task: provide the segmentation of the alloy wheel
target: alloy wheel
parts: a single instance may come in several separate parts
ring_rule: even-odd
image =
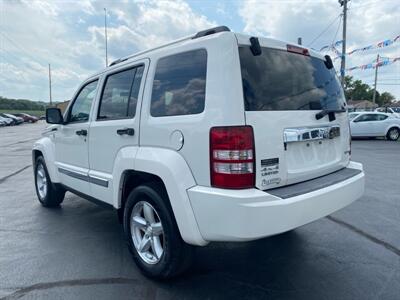
[[[399,134],[400,134],[399,130],[395,129],[393,129],[389,132],[389,136],[391,140],[397,140],[399,138]]]
[[[165,244],[163,227],[161,221],[157,212],[151,204],[146,201],[138,201],[133,208],[130,219],[130,226],[132,239],[137,252],[144,262],[151,264],[155,264],[159,262],[164,252],[164,248]]]
[[[47,193],[47,179],[44,167],[43,168],[43,164],[39,164],[37,167],[36,172],[36,183],[38,192],[41,199],[43,199],[46,197]]]

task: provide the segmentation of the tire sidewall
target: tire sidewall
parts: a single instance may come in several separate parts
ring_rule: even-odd
[[[394,141],[398,140],[399,136],[398,137],[397,139],[392,139],[390,133],[393,131],[397,131],[400,136],[400,130],[397,128],[392,128],[390,129],[389,130],[387,136],[388,139],[392,141]]]
[[[38,200],[44,205],[46,205],[49,196],[50,186],[50,179],[48,175],[48,173],[46,165],[42,156],[39,156],[36,160],[35,164],[34,175],[35,190],[37,195]],[[47,183],[47,192],[45,197],[43,198],[42,199],[38,191],[37,180],[37,170],[40,164],[41,165],[42,165],[45,172],[45,175],[47,180],[46,185]]]
[[[34,175],[35,189],[39,202],[45,207],[58,207],[63,201],[65,193],[65,190],[58,188],[56,188],[55,184],[54,186],[50,178],[48,170],[44,159],[43,156],[40,156],[36,159],[35,164]],[[37,180],[37,169],[40,164],[42,165],[45,173],[47,184],[47,192],[45,197],[41,199],[39,192],[38,193]]]
[[[129,248],[138,267],[147,275],[154,278],[158,278],[163,277],[170,264],[173,249],[176,242],[176,235],[180,233],[174,232],[177,226],[174,226],[172,217],[168,208],[165,204],[165,200],[155,190],[148,186],[144,185],[136,188],[129,194],[124,210],[124,217],[123,221],[125,238]],[[156,211],[161,221],[164,233],[164,252],[159,262],[155,264],[149,264],[143,261],[136,249],[133,242],[131,234],[130,221],[133,208],[138,201],[146,201],[151,204]]]

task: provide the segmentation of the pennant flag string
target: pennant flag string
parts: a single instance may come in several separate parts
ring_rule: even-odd
[[[375,60],[371,63],[353,67],[345,69],[349,72],[359,69],[361,70],[374,69],[378,67],[381,67],[390,65],[398,61],[400,61],[400,57],[390,58],[387,57],[383,58],[378,62]]]
[[[400,35],[397,35],[396,37],[392,39],[388,39],[380,42],[363,47],[351,50],[351,51],[346,53],[346,55],[351,55],[358,52],[363,52],[369,50],[382,48],[387,47],[397,42],[400,42]],[[328,45],[321,48],[320,51],[327,51],[331,50],[336,53],[340,57],[343,55],[335,48],[339,46],[343,43],[343,40],[339,40],[332,44],[333,45]]]

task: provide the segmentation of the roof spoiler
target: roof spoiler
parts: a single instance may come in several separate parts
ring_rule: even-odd
[[[191,38],[194,39],[202,37],[209,35],[210,35],[221,32],[230,32],[231,30],[226,26],[219,26],[217,27],[216,27],[204,30],[199,32],[194,36]]]

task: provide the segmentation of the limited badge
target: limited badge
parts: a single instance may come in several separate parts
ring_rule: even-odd
[[[275,175],[279,173],[279,158],[271,158],[269,159],[265,159],[261,160],[261,176],[263,177],[268,176]]]

